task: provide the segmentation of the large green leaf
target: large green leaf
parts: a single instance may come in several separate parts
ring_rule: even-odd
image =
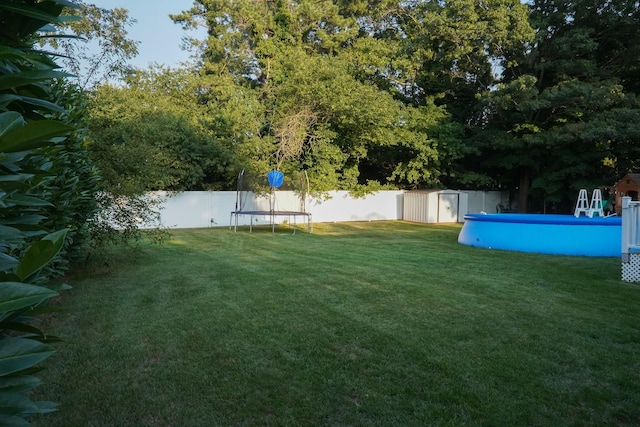
[[[20,262],[16,270],[16,275],[23,281],[30,281],[31,276],[39,272],[41,268],[49,262],[57,252],[53,242],[46,240],[41,240],[32,243]]]
[[[28,150],[40,147],[48,144],[47,140],[55,136],[62,136],[76,129],[61,122],[50,120],[39,120],[30,122],[25,125],[11,131],[4,135],[0,136],[0,151],[13,152]]]
[[[54,69],[58,68],[57,63],[50,57],[54,55],[44,51],[33,49],[26,52],[26,59],[33,64],[39,69]]]
[[[6,254],[2,253],[0,253],[0,271],[4,272],[10,270],[14,269],[18,264],[18,260]]]
[[[53,353],[53,349],[49,346],[34,340],[22,338],[5,338],[0,341],[0,376],[3,376],[28,369],[49,357]]]
[[[10,427],[30,427],[31,425],[29,422],[22,418],[17,416],[0,416],[0,424],[1,426]]]
[[[10,376],[0,377],[0,392],[22,392],[30,390],[36,387],[41,384],[41,380],[35,376],[27,375],[12,375]]]
[[[12,89],[18,87],[57,78],[68,77],[71,75],[64,72],[52,70],[38,70],[36,71],[27,71],[0,75],[0,90]]]
[[[22,50],[14,48],[7,46],[0,46],[0,59],[17,59],[21,60],[25,58],[25,54]]]
[[[13,225],[19,226],[16,228],[23,229],[27,229],[32,230],[34,226],[41,223],[45,218],[44,216],[40,215],[22,215],[20,216],[7,218],[3,220],[4,224]]]
[[[19,282],[0,282],[0,312],[9,312],[37,305],[50,298],[57,295],[57,293],[45,287]]]
[[[0,416],[8,416],[29,413],[31,414],[39,412],[38,408],[32,400],[18,393],[14,393],[0,392]]]
[[[1,239],[12,238],[17,237],[22,235],[22,232],[18,229],[17,228],[4,225],[0,225],[0,241]]]
[[[20,174],[10,174],[0,175],[0,182],[10,182],[8,181],[15,182],[24,182],[34,176],[33,174],[26,174],[22,173]]]
[[[13,111],[0,113],[0,138],[4,136],[7,133],[13,130],[21,127],[25,125],[25,121],[21,114]]]
[[[6,331],[10,331],[22,333],[22,337],[24,334],[28,334],[30,338],[36,339],[41,342],[48,339],[47,335],[43,331],[36,327],[19,321],[12,322],[8,321],[2,322],[2,326]],[[53,336],[55,342],[60,341],[60,338]],[[33,317],[29,319],[33,322]]]
[[[55,257],[62,248],[68,230],[64,229],[50,234],[38,241],[32,243],[25,253],[16,270],[16,274],[23,280],[40,270],[45,265]]]
[[[55,403],[47,401],[34,402],[21,394],[8,392],[0,392],[0,416],[9,416],[16,415],[29,416],[37,414],[41,414],[54,412],[58,409]]]
[[[0,282],[17,282],[21,283],[19,278],[18,277],[18,276],[13,273],[0,272]],[[2,312],[0,312],[1,316]]]
[[[13,94],[0,94],[0,108],[4,110],[8,108],[6,107],[11,103],[20,99],[21,98],[17,95]]]
[[[35,8],[29,7],[22,5],[13,4],[9,3],[0,3],[0,8],[17,14],[36,19],[40,21],[47,22],[53,22],[57,23],[61,22],[58,16],[50,14]]]
[[[64,108],[61,107],[51,102],[37,98],[22,96],[11,94],[0,94],[0,105],[8,105],[13,102],[18,101],[28,104],[41,107],[48,110],[60,112],[65,112]]]
[[[36,197],[19,194],[13,194],[5,199],[5,202],[10,203],[21,206],[52,206],[51,203]]]
[[[22,161],[28,154],[28,152],[22,152],[10,153],[0,152],[0,163],[16,163]]]

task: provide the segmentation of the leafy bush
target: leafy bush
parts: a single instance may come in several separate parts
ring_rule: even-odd
[[[58,276],[72,265],[85,260],[92,243],[93,220],[98,213],[100,207],[96,198],[97,189],[101,179],[101,174],[90,158],[87,140],[82,124],[86,110],[86,93],[76,85],[58,78],[52,88],[52,100],[64,108],[64,112],[51,115],[78,128],[63,143],[46,148],[46,156],[49,160],[51,178],[47,184],[45,199],[51,202],[51,206],[46,207],[43,214],[47,217],[43,224],[49,229],[69,228],[66,243],[55,263],[50,267],[52,276]]]
[[[108,192],[99,192],[95,196],[100,208],[91,222],[91,238],[93,247],[100,247],[106,244],[121,244],[125,245],[141,239],[144,234],[153,241],[159,243],[169,237],[169,231],[159,225],[163,199],[143,194],[133,194],[127,195]]]
[[[56,210],[63,212],[64,206],[53,206],[51,196],[57,192],[63,195],[62,186],[58,191],[53,183],[57,176],[66,176],[64,168],[74,166],[53,160],[64,156],[63,148],[74,128],[58,120],[53,120],[51,114],[62,114],[63,109],[50,101],[52,80],[65,77],[49,56],[31,48],[39,30],[51,31],[50,24],[64,22],[60,16],[64,7],[74,5],[66,0],[37,1],[33,0],[10,0],[0,3],[0,83],[0,425],[30,425],[26,420],[30,415],[55,411],[55,404],[48,402],[34,402],[25,395],[40,382],[34,375],[38,363],[50,356],[54,350],[49,344],[56,340],[33,325],[37,315],[52,310],[46,302],[66,285],[55,288],[43,285],[48,281],[42,275],[43,269],[55,259],[62,249],[69,231],[65,228],[52,232],[45,227],[45,213]]]

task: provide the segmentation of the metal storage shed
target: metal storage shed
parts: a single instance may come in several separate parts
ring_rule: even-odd
[[[449,223],[464,222],[464,216],[467,212],[468,198],[467,194],[459,191],[451,190],[417,190],[405,192],[403,196],[403,220],[412,222],[431,223]]]

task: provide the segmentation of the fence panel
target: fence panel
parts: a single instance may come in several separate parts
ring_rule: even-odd
[[[242,192],[244,210],[270,210],[272,205],[275,210],[289,210],[296,211],[305,210],[311,214],[314,222],[338,222],[388,220],[401,220],[403,216],[403,207],[404,191],[393,190],[391,191],[381,191],[361,197],[354,197],[346,191],[330,191],[323,197],[316,198],[308,196],[302,203],[297,193],[290,191],[277,191],[273,200],[268,196],[258,196],[250,192]],[[191,191],[172,194],[165,192],[152,192],[149,196],[164,199],[160,213],[160,223],[152,226],[160,226],[172,228],[200,228],[229,226],[231,212],[237,210],[237,193],[233,191]],[[467,213],[491,212],[496,210],[496,205],[507,199],[505,193],[497,192],[463,191],[471,196],[467,206],[460,206],[460,219]],[[270,218],[254,218],[254,224],[269,224]],[[248,225],[251,219],[240,216],[238,225]]]
[[[622,197],[622,230],[621,247],[622,269],[622,280],[629,282],[640,282],[640,202],[636,201],[632,201],[630,197]]]

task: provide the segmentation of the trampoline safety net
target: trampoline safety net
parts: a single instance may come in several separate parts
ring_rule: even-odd
[[[235,208],[230,215],[230,227],[237,231],[239,224],[239,217],[245,216],[249,217],[249,232],[253,231],[254,219],[261,218],[267,219],[272,231],[275,232],[276,223],[285,221],[292,226],[292,234],[295,234],[299,217],[307,224],[307,232],[311,233],[311,213],[307,211],[306,206],[307,195],[309,194],[309,183],[306,170],[285,176],[282,172],[273,170],[265,174],[251,175],[242,170],[238,176],[236,194]],[[287,198],[278,196],[286,193]]]

